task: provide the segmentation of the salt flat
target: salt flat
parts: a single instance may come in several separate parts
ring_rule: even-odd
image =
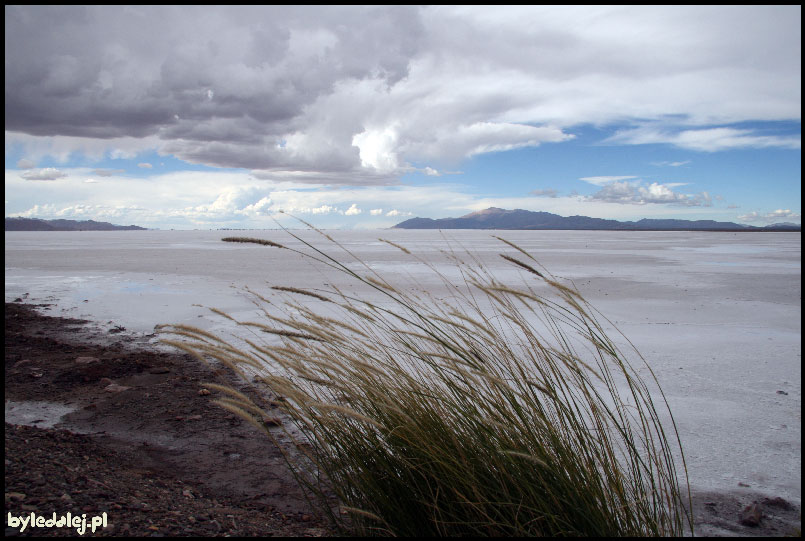
[[[358,258],[392,282],[399,279],[438,295],[450,295],[450,286],[436,279],[425,263],[433,265],[458,284],[462,279],[450,262],[450,251],[460,254],[469,249],[500,281],[521,280],[521,272],[497,255],[516,252],[491,236],[499,235],[530,251],[552,274],[573,281],[583,295],[624,333],[643,355],[659,379],[675,417],[686,454],[691,484],[695,490],[756,491],[801,503],[801,234],[795,233],[484,231],[383,230],[327,232]],[[219,241],[224,236],[254,236],[293,246],[300,246],[281,231],[124,231],[120,232],[7,232],[5,236],[5,300],[54,305],[45,313],[90,319],[101,324],[149,334],[158,323],[188,323],[215,331],[226,331],[229,323],[199,305],[216,307],[243,318],[257,313],[243,286],[280,298],[270,285],[316,288],[328,283],[342,283],[343,277],[322,270],[288,250]],[[296,232],[336,255],[327,240],[314,231]],[[385,238],[402,245],[422,259],[421,263],[377,238]]]

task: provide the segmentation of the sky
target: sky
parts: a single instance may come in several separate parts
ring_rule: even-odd
[[[93,220],[163,229],[273,228],[288,213],[323,228],[386,228],[412,217],[455,217],[494,206],[623,220],[647,218],[709,219],[755,225],[801,221],[801,6],[509,6],[5,6],[5,216]]]

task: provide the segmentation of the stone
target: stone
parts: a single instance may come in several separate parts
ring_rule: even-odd
[[[5,500],[6,502],[13,501],[21,501],[25,499],[26,498],[26,494],[18,492],[9,492],[5,493]]]
[[[170,369],[167,367],[161,366],[163,367],[155,367],[150,369],[149,372],[151,374],[163,374],[170,373]]]
[[[740,516],[740,523],[745,526],[758,527],[763,516],[761,506],[756,502],[753,503],[745,507]]]
[[[786,500],[780,497],[775,497],[773,498],[764,498],[762,501],[763,505],[780,508],[786,510],[793,510],[794,508],[792,504]]]
[[[104,387],[104,391],[109,392],[116,393],[126,391],[132,388],[133,387],[123,386],[118,384],[112,383]]]
[[[80,375],[83,381],[88,382],[98,381],[102,378],[110,376],[112,372],[112,368],[110,364],[102,362],[100,359],[93,357],[79,357],[75,359],[76,367],[76,373]]]

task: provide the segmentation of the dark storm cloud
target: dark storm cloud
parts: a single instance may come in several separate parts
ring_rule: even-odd
[[[6,6],[5,130],[41,136],[59,135],[98,138],[160,136],[181,157],[221,165],[273,167],[292,160],[274,149],[283,134],[303,129],[305,108],[330,92],[338,81],[372,77],[390,85],[405,77],[421,31],[416,8],[283,7],[155,6],[116,7],[90,6]],[[242,153],[254,154],[248,165],[239,163]],[[345,157],[341,147],[336,168],[342,168]],[[356,156],[347,156],[353,167],[360,164]]]
[[[114,84],[115,70],[135,69],[114,62],[107,47],[114,43],[102,43],[106,29],[89,8],[64,6],[7,6],[5,22],[5,121],[6,129],[36,135],[72,135],[103,138],[125,135],[140,137],[153,133],[156,126],[170,120],[170,107],[146,88],[136,89],[129,84],[115,90],[104,83]]]

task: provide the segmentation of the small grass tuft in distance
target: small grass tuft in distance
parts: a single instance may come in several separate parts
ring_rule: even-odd
[[[449,300],[415,295],[366,269],[365,275],[290,232],[304,247],[300,250],[285,247],[341,272],[373,292],[369,300],[333,287],[320,295],[289,287],[274,287],[288,297],[284,308],[263,306],[269,324],[242,321],[240,329],[256,330],[245,349],[188,326],[165,326],[160,332],[180,338],[166,341],[262,381],[283,400],[272,403],[294,419],[296,432],[255,422],[261,410],[243,395],[233,392],[217,403],[243,416],[276,441],[276,430],[284,430],[305,455],[286,455],[290,468],[336,523],[352,533],[403,536],[675,536],[694,531],[685,506],[690,497],[681,444],[666,401],[651,369],[633,349],[627,357],[607,335],[593,309],[574,288],[508,254],[500,254],[510,263],[529,272],[519,284],[501,284],[474,259],[469,265],[454,257],[466,282],[458,289],[444,275],[437,275],[457,293]],[[297,294],[327,307],[327,315],[295,300]],[[654,399],[671,418],[670,428],[662,425]],[[255,239],[223,239],[280,247],[277,243]],[[648,370],[649,380],[641,379],[630,358]],[[511,242],[500,239],[507,245],[536,260]],[[408,249],[384,240],[414,258]],[[334,492],[339,507],[331,506]]]

